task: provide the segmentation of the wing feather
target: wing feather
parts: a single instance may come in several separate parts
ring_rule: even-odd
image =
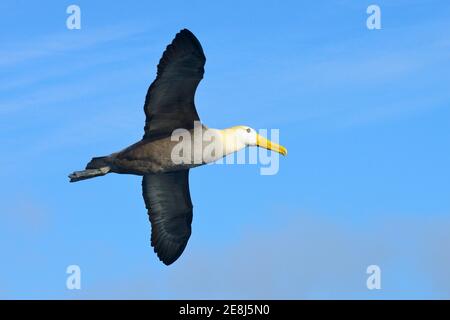
[[[142,184],[143,188],[143,195],[151,224],[152,229],[151,234],[151,245],[161,261],[167,265],[169,265],[178,259],[184,250],[191,234],[191,228],[193,208],[190,196],[188,180],[189,170],[180,171],[158,174],[149,174],[144,176]]]
[[[195,93],[199,83],[203,77],[206,59],[200,43],[196,37],[188,29],[182,29],[175,37],[171,44],[168,45],[161,58],[157,68],[157,77],[150,86],[147,93],[144,108],[146,119],[144,139],[158,139],[165,136],[170,136],[174,130],[179,128],[192,129],[194,125],[194,121],[200,121],[195,107],[194,100]]]

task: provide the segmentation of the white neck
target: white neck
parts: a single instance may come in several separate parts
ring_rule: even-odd
[[[235,128],[231,127],[226,129],[220,130],[221,129],[208,128],[210,134],[216,137],[217,149],[221,150],[222,154],[218,154],[213,157],[206,157],[205,162],[212,162],[217,160],[224,156],[231,154],[240,150],[246,147],[245,143],[243,143],[239,137]]]

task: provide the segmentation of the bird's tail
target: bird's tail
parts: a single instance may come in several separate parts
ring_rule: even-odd
[[[104,167],[109,166],[109,157],[107,156],[103,156],[101,157],[96,157],[92,158],[90,162],[87,164],[86,169],[98,169]]]
[[[80,171],[76,171],[69,175],[70,182],[75,182],[88,179],[94,178],[94,177],[106,175],[111,169],[108,163],[108,157],[94,157],[87,165],[85,170]]]

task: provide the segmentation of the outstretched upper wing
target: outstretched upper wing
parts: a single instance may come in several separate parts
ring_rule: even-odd
[[[172,263],[177,260],[184,250],[191,234],[191,228],[193,207],[191,202],[188,181],[189,170],[180,171],[158,174],[149,174],[144,176],[142,184],[143,188],[143,195],[148,212],[152,228],[151,237],[151,243],[160,260],[167,265]]]
[[[183,28],[175,37],[171,44],[167,46],[157,67],[157,77],[150,86],[147,93],[144,109],[146,115],[146,119],[144,139],[153,139],[165,136],[170,136],[175,129],[180,128],[192,129],[194,125],[194,121],[199,121],[199,117],[195,108],[194,101],[194,97],[196,89],[204,74],[204,67],[206,59],[199,41],[189,30]]]

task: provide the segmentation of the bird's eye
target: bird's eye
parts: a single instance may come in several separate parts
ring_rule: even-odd
[[[249,133],[252,131],[250,130],[252,129],[248,128],[245,130]]]

